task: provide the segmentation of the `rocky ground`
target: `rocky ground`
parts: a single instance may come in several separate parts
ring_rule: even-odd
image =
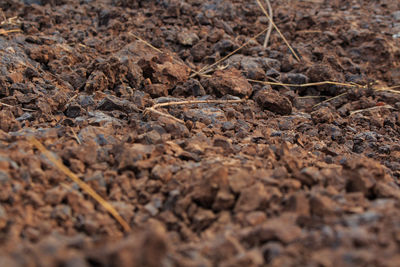
[[[268,26],[268,21],[255,1],[223,0],[80,0],[2,0],[0,9],[0,266],[327,266],[397,266],[400,261],[400,94],[392,90],[375,90],[400,84],[400,2],[391,0],[315,1],[272,1],[274,21],[300,57],[298,62],[276,31],[272,33],[268,47],[263,47],[264,35],[250,39]],[[128,232],[100,205],[73,182],[29,141],[28,136],[33,136],[115,208],[132,229]],[[239,100],[222,103],[204,103],[166,106],[148,110],[156,104],[185,100]],[[301,87],[263,84],[252,80],[297,84],[331,81],[343,83]],[[246,46],[204,75],[194,73],[219,60],[248,41]]]

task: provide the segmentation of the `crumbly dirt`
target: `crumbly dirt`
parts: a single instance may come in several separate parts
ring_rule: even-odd
[[[263,48],[264,37],[260,36],[205,75],[194,75],[193,70],[200,70],[232,52],[268,26],[268,22],[255,1],[221,0],[79,0],[1,0],[0,6],[0,266],[284,266],[398,266],[400,259],[400,112],[400,93],[374,89],[400,84],[400,3],[392,0],[335,1],[272,1],[275,23],[301,58],[299,63],[277,33],[273,31],[268,48]],[[32,135],[116,209],[133,229],[129,233],[94,200],[78,187],[28,141],[27,135]],[[158,103],[188,100],[225,100],[247,100],[240,103],[206,103],[161,107],[154,112],[147,109]],[[328,81],[369,85],[363,88],[328,84],[304,87],[265,85],[250,80],[299,84]]]

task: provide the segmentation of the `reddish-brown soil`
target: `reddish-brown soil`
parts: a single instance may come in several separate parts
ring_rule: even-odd
[[[299,63],[274,30],[268,48],[263,48],[261,36],[217,66],[208,76],[194,76],[193,72],[213,63],[242,45],[269,24],[255,1],[234,0],[1,0],[0,5],[0,236],[0,266],[225,266],[400,266],[400,93],[374,89],[400,84],[400,2],[393,0],[357,0],[272,1],[275,23],[302,59]],[[67,177],[26,138],[31,135],[35,137],[73,172],[110,203],[129,224],[133,230],[128,232],[101,206]],[[187,100],[224,100],[247,100],[241,103],[206,103],[164,107],[157,110],[170,116],[147,110],[157,103]],[[248,80],[271,81],[271,77],[278,82],[299,84],[326,81],[371,85],[364,88],[328,84],[304,87],[265,85]],[[315,105],[334,95],[338,98]]]

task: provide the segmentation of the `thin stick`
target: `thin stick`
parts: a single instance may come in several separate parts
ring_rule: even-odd
[[[0,29],[0,35],[6,35],[10,33],[18,32],[22,32],[22,30],[20,29],[16,29],[8,30]]]
[[[162,51],[151,44],[138,36],[135,34],[131,32],[129,32],[127,33],[131,35],[140,41],[144,43],[151,48],[156,51],[160,53],[164,53]]]
[[[233,51],[227,55],[220,59],[214,63],[210,65],[204,67],[198,71],[194,71],[194,73],[189,77],[191,78],[204,73],[208,70],[216,65],[217,65],[228,58],[233,55],[246,46],[252,41],[259,37],[261,35],[265,33],[268,29],[269,28],[266,28],[251,38],[246,42],[238,48]]]
[[[400,93],[400,91],[394,90],[392,89],[395,89],[400,88],[400,85],[394,85],[396,86],[386,87],[374,89],[377,91],[387,91],[396,93]]]
[[[4,20],[0,23],[1,25],[4,24],[7,20],[7,19],[2,9],[0,9],[1,15],[3,19]]]
[[[268,8],[269,14],[270,19],[271,17],[271,21],[269,21],[268,30],[266,35],[265,38],[263,46],[265,49],[268,45],[268,44],[273,27],[271,22],[273,19],[273,10],[272,8],[269,0],[265,0],[266,3]]]
[[[272,77],[267,76],[267,79],[271,80],[273,82],[280,83],[280,81]],[[283,85],[284,88],[288,90],[290,90],[290,88],[288,87],[289,86]]]
[[[154,105],[153,108],[163,107],[167,106],[178,105],[186,105],[197,104],[206,103],[210,104],[211,103],[216,104],[235,103],[241,103],[247,101],[243,99],[239,99],[241,100],[191,100],[172,102],[162,103]]]
[[[315,86],[326,85],[326,84],[343,86],[350,87],[358,86],[359,87],[364,87],[361,85],[350,83],[344,83],[329,81],[318,82],[301,84],[291,84],[275,82],[261,81],[257,80],[247,79],[249,82],[262,83],[260,84],[275,85],[283,86],[298,87],[304,87]]]
[[[76,175],[71,171],[58,159],[38,141],[35,137],[31,136],[27,136],[28,141],[31,143],[43,154],[58,168],[67,176],[73,181],[78,184],[78,186],[94,199],[102,206],[120,223],[126,233],[132,231],[129,225],[119,214],[114,207],[105,200],[97,193],[86,183],[83,181]]]
[[[150,43],[143,39],[131,32],[127,32],[131,35],[140,41],[157,52],[162,54],[163,52],[163,51],[150,44]],[[186,64],[184,63],[190,70],[192,72],[197,75],[202,76],[207,76],[200,73],[198,72],[193,69]],[[177,63],[181,64],[182,62],[173,58],[173,61]]]
[[[16,25],[22,23],[18,20],[18,16],[15,16],[8,19],[6,18],[3,12],[2,11],[3,20],[0,24],[1,25],[7,24],[10,25]]]
[[[78,97],[78,94],[76,94],[70,98],[69,99],[66,104],[67,105],[68,105],[74,100]]]
[[[319,103],[314,105],[312,108],[314,108],[324,103],[326,103],[338,98],[344,96],[348,94],[347,92],[340,94],[331,98],[325,100]]]
[[[340,86],[349,87],[368,88],[367,87],[353,82],[351,83],[345,83],[329,81],[316,82],[312,83],[298,84],[291,84],[275,82],[263,81],[248,79],[246,79],[250,82],[258,83],[262,84],[271,85],[297,87],[304,87],[315,86],[328,85],[326,84],[332,85],[336,85]],[[393,93],[400,94],[400,91],[396,90],[393,89],[398,88],[400,88],[400,85],[396,85],[391,87],[374,89],[374,90],[379,91],[385,91]],[[324,103],[331,101],[347,94],[347,92],[340,94],[331,98],[325,100],[313,106],[313,108],[318,106]],[[321,96],[316,96],[315,98],[319,97],[323,97]],[[305,97],[299,97],[302,98],[307,98]],[[312,97],[307,97],[310,98]]]
[[[156,114],[170,118],[180,123],[184,124],[185,122],[169,114],[156,110],[156,108],[169,106],[178,105],[189,105],[193,104],[210,103],[216,104],[237,103],[241,103],[247,101],[244,99],[240,99],[242,100],[192,100],[180,101],[163,103],[157,104],[151,107],[146,109],[144,113],[145,114],[149,112],[152,112]]]
[[[400,91],[396,90],[388,89],[386,89],[386,91],[398,94],[400,94]]]
[[[208,71],[210,69],[221,62],[225,60],[246,46],[253,40],[254,40],[264,33],[269,29],[267,28],[262,31],[251,38],[245,43],[241,46],[226,56],[220,59],[214,63],[210,65],[208,65],[204,67],[198,71],[195,70],[186,65],[193,73],[188,78],[192,78],[198,75],[199,76],[210,77],[207,75],[205,75]],[[128,33],[134,36],[134,37],[148,46],[159,53],[163,53],[161,50],[155,47],[148,42],[131,32]],[[182,63],[177,60],[173,59],[176,62]]]
[[[0,105],[7,107],[16,107],[2,102],[0,102]],[[33,112],[37,111],[35,110],[25,108],[20,108],[24,111]]]
[[[375,90],[378,91],[384,91],[393,93],[398,94],[400,94],[400,91],[396,90],[394,90],[387,88],[382,88],[384,89]]]
[[[0,105],[7,107],[14,107],[14,106],[4,103],[0,102]]]
[[[300,96],[296,98],[301,99],[309,99],[324,98],[328,98],[328,96]]]
[[[81,145],[82,144],[79,138],[73,128],[70,128],[72,133],[73,133],[73,135],[78,144]]]
[[[301,61],[299,57],[292,47],[291,46],[287,40],[276,25],[273,21],[271,17],[270,17],[265,9],[261,3],[260,0],[256,0],[258,4],[263,12],[267,17],[275,29],[279,34],[285,43],[288,47],[289,49],[293,54],[299,63]]]
[[[320,30],[302,30],[300,31],[295,32],[298,33],[317,33],[319,34],[324,33]]]
[[[157,110],[152,107],[148,108],[147,108],[144,113],[145,114],[149,112],[152,112],[159,115],[170,118],[171,119],[182,124],[186,124],[185,123],[184,121],[177,118],[169,114],[162,112],[161,112]]]
[[[366,111],[370,111],[382,108],[395,109],[395,108],[389,105],[384,105],[382,106],[377,106],[364,109],[357,110],[350,112],[350,116],[352,115]]]
[[[73,191],[72,185],[71,187],[69,184],[64,183],[60,183],[60,186],[64,188],[65,189],[70,192]]]

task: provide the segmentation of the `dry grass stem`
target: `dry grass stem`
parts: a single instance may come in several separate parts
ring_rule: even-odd
[[[1,27],[2,26],[5,25],[16,25],[21,24],[21,21],[19,21],[18,16],[15,16],[7,19],[4,14],[5,13],[1,12],[2,13],[3,21],[0,22]]]
[[[83,181],[75,174],[71,171],[58,159],[53,155],[53,153],[46,149],[35,137],[31,136],[27,136],[28,141],[33,145],[44,155],[62,172],[78,185],[79,187],[94,199],[110,213],[121,225],[126,232],[132,231],[129,224],[123,219],[112,205],[105,200],[97,193],[87,184]]]
[[[246,99],[242,99],[240,100],[189,100],[181,101],[171,102],[156,104],[153,106],[145,110],[144,114],[147,114],[148,112],[152,112],[156,114],[170,118],[180,123],[184,124],[185,122],[167,113],[166,113],[156,110],[156,108],[171,106],[177,105],[181,105],[202,104],[222,104],[237,103],[241,103],[246,101]]]
[[[364,89],[368,87],[368,85],[361,85],[356,83],[350,82],[352,83],[345,83],[329,81],[316,82],[312,83],[298,84],[290,84],[277,82],[261,81],[258,80],[246,79],[250,82],[258,83],[268,85],[272,85],[288,87],[306,87],[313,86],[330,85],[334,85],[348,87],[353,87],[364,88]],[[400,91],[393,89],[400,88],[400,85],[396,85],[396,86],[380,88],[374,88],[375,91],[384,91],[393,93],[400,94]],[[324,103],[331,101],[347,94],[347,92],[335,96],[327,99],[313,106],[313,108],[318,106]],[[312,98],[327,97],[325,96],[307,96],[303,97],[298,97],[301,98]]]
[[[249,82],[253,82],[258,83],[269,85],[285,86],[296,87],[301,87],[318,86],[330,84],[331,85],[335,85],[349,87],[353,87],[357,86],[360,87],[364,87],[364,86],[353,83],[344,83],[329,81],[317,82],[313,83],[297,84],[291,84],[276,82],[261,81],[257,80],[247,79]]]
[[[296,98],[301,99],[309,99],[324,98],[328,98],[328,96],[300,96]]]
[[[8,35],[10,33],[18,32],[22,32],[22,30],[20,29],[16,29],[8,30],[0,29],[0,35]]]
[[[5,103],[0,102],[1,107],[2,106],[9,107],[16,107]],[[25,108],[20,108],[24,111],[31,112],[35,112],[36,110],[29,109]]]
[[[128,33],[137,39],[142,42],[146,45],[154,50],[159,53],[163,53],[163,51],[157,48],[151,44],[147,41],[143,39],[131,32]],[[192,72],[196,75],[203,76],[208,77],[202,73],[198,72],[190,67],[186,64],[185,64],[190,70]],[[174,57],[173,60],[173,61],[180,64],[183,63],[178,60],[177,61]]]
[[[395,89],[400,88],[400,85],[396,85],[394,86],[387,88],[389,89]]]
[[[186,65],[191,71],[193,73],[190,75],[190,79],[196,76],[210,77],[209,76],[204,74],[211,72],[211,68],[226,60],[228,58],[233,55],[246,46],[252,41],[259,37],[261,35],[268,31],[268,28],[265,28],[265,29],[251,38],[246,42],[238,48],[233,51],[224,57],[218,60],[214,63],[210,65],[205,66],[201,69],[198,71],[195,70]],[[151,48],[159,53],[163,53],[161,50],[155,47],[145,40],[141,38],[135,34],[131,32],[128,33]],[[182,63],[177,60],[173,59],[176,62]]]
[[[262,81],[256,80],[248,79],[249,82],[262,83],[260,84],[273,85],[282,86],[289,87],[287,86],[294,87],[307,87],[312,86],[331,85],[335,85],[349,87],[355,87],[364,88],[366,87],[355,83],[344,83],[329,81],[325,81],[312,83],[298,84],[290,84],[275,82]],[[348,94],[346,92],[327,99],[313,106],[313,108],[314,108],[320,105]],[[322,96],[318,96],[316,97],[320,97]],[[307,97],[303,97],[301,98],[305,98]]]
[[[148,46],[159,53],[163,53],[162,51],[151,44],[138,36],[135,34],[131,32],[129,32],[127,33],[131,35]]]
[[[72,128],[70,128],[73,135],[78,144],[81,145],[82,144],[74,129]]]
[[[184,121],[177,118],[167,113],[162,112],[157,110],[153,107],[150,107],[145,110],[144,114],[146,114],[150,112],[157,114],[161,116],[167,117],[173,120],[182,124],[186,124],[185,123]]]
[[[278,33],[288,47],[289,49],[297,60],[299,62],[301,61],[299,57],[292,47],[291,46],[287,40],[276,25],[273,21],[271,17],[270,17],[268,13],[265,9],[260,1],[261,0],[256,0],[261,9],[265,15],[269,20],[272,25]]]
[[[78,97],[78,94],[73,95],[71,98],[69,98],[66,104],[67,105],[68,105],[74,100]]]
[[[394,85],[396,86],[386,87],[374,89],[377,91],[386,91],[399,94],[400,92],[400,91],[396,90],[393,90],[399,88],[400,88],[400,85]]]
[[[267,78],[273,82],[280,83],[280,81],[272,77],[267,76]],[[290,90],[290,88],[288,86],[284,85],[281,86],[288,90]]]
[[[249,44],[249,43],[257,38],[263,34],[269,29],[267,28],[266,28],[251,38],[246,42],[238,48],[233,51],[227,55],[222,58],[218,60],[212,64],[204,67],[198,71],[194,71],[194,73],[189,77],[191,78],[196,76],[200,74],[203,74],[210,69],[215,66],[224,61],[228,58],[230,57]]]
[[[5,23],[7,19],[2,9],[0,7],[0,15],[2,18],[3,19],[1,23],[0,24],[1,25]]]
[[[323,104],[331,101],[335,99],[339,98],[348,94],[347,92],[340,94],[336,96],[329,98],[319,103],[318,103],[311,108],[314,108]]]
[[[274,21],[273,20],[273,10],[272,8],[269,0],[265,0],[269,13],[269,17],[272,19],[269,21],[268,30],[266,34],[263,46],[265,49],[268,45],[268,44],[273,27],[271,21]]]
[[[8,107],[12,107],[14,106],[4,103],[0,102],[1,107],[2,106]]]
[[[201,104],[218,104],[237,103],[241,103],[246,101],[245,99],[242,99],[238,100],[189,100],[173,102],[162,103],[154,105],[153,108],[157,108],[162,107],[177,105],[182,105]]]
[[[299,30],[301,31],[296,31],[296,33],[300,33],[311,34],[315,34],[313,33],[319,34],[324,33],[320,30]]]
[[[383,108],[392,109],[396,109],[390,105],[384,105],[382,106],[377,106],[364,109],[357,110],[350,112],[350,116],[355,114],[367,111],[371,111]]]
[[[214,71],[213,68],[230,57],[249,44],[253,40],[254,40],[266,32],[266,34],[263,46],[267,47],[272,29],[274,27],[296,59],[296,60],[300,61],[299,57],[276,25],[273,20],[273,11],[269,0],[264,0],[267,6],[269,12],[265,9],[260,0],[255,0],[269,21],[268,27],[251,38],[241,46],[222,58],[210,65],[205,66],[198,71],[196,71],[189,67],[192,72],[190,78],[197,76],[209,77],[211,76],[206,74]],[[330,81],[326,81],[301,84],[295,84],[281,83],[273,79],[273,82],[267,81],[262,81],[247,79],[250,82],[259,83],[267,85],[273,85],[287,87],[305,87],[327,85],[334,85],[348,87],[355,87],[364,88],[368,87],[355,83],[345,83]],[[184,123],[185,122],[169,114],[156,110],[156,108],[175,105],[186,105],[200,103],[225,103],[229,101],[223,100],[193,101],[188,100],[188,101],[173,102],[158,104],[146,109],[144,113],[152,112],[159,115],[168,117],[180,123]],[[338,98],[348,94],[346,92],[330,98],[326,96],[310,96],[298,97],[303,99],[310,98],[328,98],[312,107],[314,108],[320,105]],[[159,53],[163,53],[163,52],[138,36],[131,32],[129,33],[131,35]],[[377,91],[385,91],[399,94],[400,92],[393,89],[400,88],[400,85],[390,87],[375,89]],[[304,31],[300,31],[300,33],[320,33],[321,31],[306,30]],[[242,102],[246,100],[233,100],[229,103],[238,102]],[[358,113],[365,110],[357,111]]]
[[[400,94],[400,91],[387,88],[383,88],[381,89],[376,89],[376,91],[384,91],[393,93],[398,94]]]

